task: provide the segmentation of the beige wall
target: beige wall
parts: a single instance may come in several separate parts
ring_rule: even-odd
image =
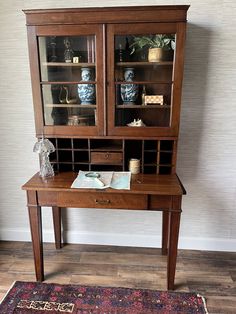
[[[188,194],[184,199],[181,229],[180,247],[225,250],[236,250],[236,108],[236,78],[235,38],[236,26],[231,22],[235,19],[236,5],[235,0],[221,1],[194,1],[181,1],[180,4],[191,4],[188,17],[189,22],[186,55],[185,78],[183,88],[182,116],[178,160],[178,173],[186,187]],[[32,149],[35,139],[31,89],[29,71],[25,19],[22,9],[85,6],[85,1],[60,0],[54,1],[45,0],[39,1],[8,0],[0,2],[0,73],[1,77],[0,90],[0,137],[1,141],[0,162],[0,240],[30,240],[25,194],[20,187],[26,180],[38,170],[38,160]],[[150,246],[160,246],[160,213],[113,211],[85,209],[72,209],[64,212],[64,236],[70,242]],[[50,210],[46,208],[44,212],[44,222],[45,240],[52,241],[52,235]],[[127,5],[127,0],[104,1],[98,3],[105,6]],[[148,0],[144,4],[166,4],[166,2]],[[143,5],[143,0],[131,1],[129,5]],[[86,1],[86,6],[97,6],[97,1]],[[169,1],[168,4],[179,4],[174,1]]]

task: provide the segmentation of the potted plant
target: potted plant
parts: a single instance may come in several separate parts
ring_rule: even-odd
[[[133,43],[129,46],[132,48],[131,53],[132,55],[135,51],[147,48],[148,48],[148,61],[151,62],[155,62],[162,61],[165,57],[165,52],[175,48],[175,39],[174,35],[164,34],[154,34],[156,35],[147,36],[133,37]]]

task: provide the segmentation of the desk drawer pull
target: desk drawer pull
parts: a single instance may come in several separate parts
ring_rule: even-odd
[[[112,152],[106,151],[108,152],[91,152],[91,163],[94,164],[105,164],[122,165],[123,163],[123,153],[121,152]]]
[[[95,199],[95,202],[96,204],[105,205],[110,203],[110,200],[106,199],[108,200],[101,200]]]

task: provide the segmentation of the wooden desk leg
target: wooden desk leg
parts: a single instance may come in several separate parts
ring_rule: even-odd
[[[30,222],[31,233],[33,250],[34,256],[35,270],[36,276],[36,280],[40,282],[44,280],[44,274],[43,255],[43,251],[42,230],[41,208],[41,207],[36,205],[32,206],[28,205],[29,218]]]
[[[168,245],[169,227],[169,211],[167,211],[163,210],[162,215],[162,255],[167,255],[168,251]]]
[[[181,196],[174,196],[172,202],[172,210],[174,210],[170,212],[170,220],[169,241],[168,257],[167,268],[167,286],[168,290],[174,290],[174,283],[176,266],[177,256],[178,241],[181,210]]]
[[[56,206],[53,206],[52,209],[53,217],[54,233],[55,239],[55,243],[56,249],[60,249],[62,247],[61,242],[61,208]]]

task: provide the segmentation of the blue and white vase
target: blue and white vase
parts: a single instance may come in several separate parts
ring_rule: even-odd
[[[124,71],[124,78],[126,82],[130,82],[128,83],[130,84],[121,84],[121,98],[123,102],[123,104],[135,104],[136,101],[138,96],[138,85],[136,84],[130,83],[131,82],[133,81],[134,75],[134,68],[125,68]]]
[[[93,84],[78,84],[78,95],[81,102],[81,104],[87,104],[92,105],[90,104],[95,104],[96,98],[95,89],[95,85]],[[82,78],[81,82],[92,81],[93,79],[93,71],[91,68],[87,68],[83,67],[85,68],[81,68],[81,78]]]

